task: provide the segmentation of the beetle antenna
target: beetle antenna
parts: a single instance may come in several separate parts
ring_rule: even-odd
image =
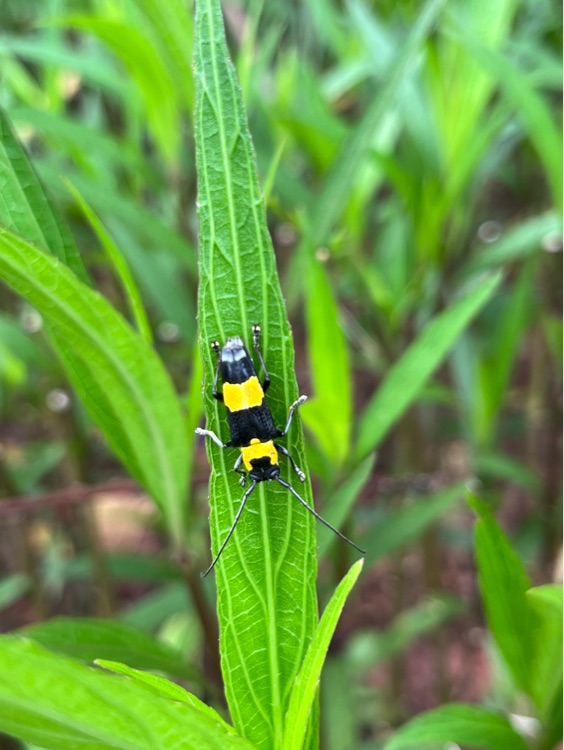
[[[363,550],[352,541],[333,526],[314,510],[297,492],[291,485],[279,477],[276,477],[275,480],[291,492],[313,516],[330,529],[342,539],[362,554],[365,554],[365,550]]]
[[[207,570],[201,574],[202,578],[207,576],[212,571],[219,559],[229,540],[232,535],[244,509],[247,500],[249,496],[255,488],[257,482],[253,481],[249,488],[245,491],[231,527],[216,556]]]

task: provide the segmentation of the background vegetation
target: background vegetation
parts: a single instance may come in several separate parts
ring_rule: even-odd
[[[456,0],[426,3],[313,0],[298,4],[252,0],[224,6],[229,43],[247,110],[279,273],[293,331],[299,389],[313,397],[301,412],[316,506],[367,551],[364,573],[349,600],[325,665],[320,697],[321,740],[327,750],[420,746],[421,741],[499,748],[554,747],[561,736],[558,659],[558,587],[561,543],[561,257],[560,10],[551,2]],[[207,461],[193,434],[203,410],[196,316],[198,283],[192,8],[188,3],[124,0],[1,3],[1,84],[0,222],[17,235],[2,233],[0,340],[0,565],[0,625],[5,632],[20,629],[47,649],[83,660],[108,659],[175,678],[216,707],[222,707],[212,580],[198,580],[209,563]],[[318,595],[323,607],[352,560],[350,550],[318,528]],[[48,300],[75,300],[84,326],[80,339],[66,310]],[[417,712],[442,705],[429,721],[392,731]],[[13,676],[21,657],[8,649],[0,657],[0,670]],[[58,255],[72,270],[62,273],[57,262],[16,236]],[[521,741],[503,715],[520,716]],[[469,482],[480,499],[464,503]],[[30,306],[30,279],[41,277]],[[31,660],[53,658],[30,647]],[[494,521],[492,510],[508,533],[510,545]]]

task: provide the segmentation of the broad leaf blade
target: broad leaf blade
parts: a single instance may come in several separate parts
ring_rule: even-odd
[[[50,653],[32,641],[15,637],[1,637],[0,642],[0,731],[53,750],[75,750],[79,747],[85,750],[220,750],[252,749],[252,745],[238,736],[222,722],[186,703],[161,697],[130,680],[106,674],[67,657]]]
[[[240,89],[227,50],[219,0],[197,0],[195,62],[197,110],[195,118],[200,234],[199,320],[205,380],[205,402],[208,427],[228,440],[224,409],[210,395],[216,365],[209,346],[214,339],[224,342],[227,336],[241,335],[250,346],[251,325],[258,322],[263,328],[262,349],[273,381],[267,396],[276,422],[283,427],[289,406],[298,395],[294,371],[293,344],[277,276]],[[289,694],[317,621],[315,585],[316,571],[314,518],[281,487],[272,482],[257,487],[215,570],[217,584],[222,664],[230,712],[239,731],[264,749],[280,746]],[[232,467],[238,453],[207,444],[212,470],[210,490],[212,549],[217,551],[232,523],[242,491]],[[305,463],[298,416],[285,443],[299,464]],[[293,484],[297,482],[285,461],[281,474]],[[299,488],[311,503],[309,483]],[[317,743],[315,728],[311,734],[314,747]]]
[[[20,630],[22,635],[32,639],[52,651],[90,662],[99,659],[119,660],[139,669],[158,670],[183,679],[199,681],[198,671],[185,662],[183,655],[174,649],[141,630],[125,623],[95,618],[73,618],[59,617]]]
[[[169,699],[186,703],[207,714],[225,726],[230,731],[232,729],[215,710],[209,706],[180,686],[162,677],[137,669],[132,668],[122,663],[104,659],[97,659],[95,664],[113,673],[127,676],[141,683],[146,690],[150,691]]]
[[[176,543],[181,543],[185,509],[186,453],[187,441],[177,397],[167,374],[154,351],[141,336],[135,333],[103,297],[80,282],[69,269],[53,257],[4,229],[0,229],[0,277],[41,313],[55,334],[55,341],[72,383],[95,421],[104,433],[111,447],[131,472],[145,487],[161,507]]]
[[[500,282],[501,278],[500,274],[494,274],[475,287],[471,291],[433,319],[399,360],[392,367],[375,395],[366,408],[360,422],[359,435],[356,450],[357,458],[362,458],[377,447],[395,422],[417,397],[427,380],[440,364],[459,335],[491,297]]]
[[[384,750],[423,750],[427,745],[435,746],[439,743],[454,743],[484,750],[529,750],[523,739],[511,726],[507,718],[497,712],[479,706],[460,704],[450,704],[427,712],[406,723],[385,745]]]
[[[340,615],[348,595],[361,572],[364,560],[359,560],[352,567],[336,589],[321,618],[307,652],[300,671],[295,680],[286,717],[284,732],[283,750],[302,750],[305,741],[308,718],[310,714],[328,649]]]

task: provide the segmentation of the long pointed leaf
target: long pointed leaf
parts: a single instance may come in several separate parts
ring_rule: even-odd
[[[393,365],[377,392],[366,408],[360,423],[358,440],[356,449],[357,459],[361,459],[377,447],[391,427],[408,407],[417,397],[429,377],[440,364],[459,335],[490,298],[500,282],[501,278],[500,274],[493,274],[442,313],[436,316],[427,326],[398,362]]]
[[[439,744],[455,743],[485,750],[527,750],[527,745],[511,726],[507,718],[500,713],[479,706],[460,704],[448,704],[416,717],[403,726],[386,744],[384,750],[422,750],[426,747],[435,747]]]
[[[94,420],[103,431],[111,447],[131,472],[146,488],[161,507],[176,543],[181,544],[186,488],[186,436],[178,401],[169,377],[154,351],[141,336],[134,332],[105,299],[79,281],[69,269],[53,257],[4,229],[0,229],[0,277],[42,314],[55,334],[59,352],[72,382]]]
[[[210,396],[215,367],[209,342],[238,334],[249,344],[251,325],[258,322],[263,328],[262,350],[273,381],[267,395],[276,423],[283,426],[290,403],[297,397],[292,339],[284,307],[257,177],[254,155],[239,86],[227,50],[219,0],[197,0],[195,62],[197,110],[195,118],[200,232],[199,320],[206,387],[205,402],[208,426],[228,440],[224,409]],[[280,747],[284,718],[292,686],[315,627],[317,618],[315,586],[316,570],[314,520],[290,493],[272,482],[258,486],[216,568],[221,657],[229,708],[237,729],[263,749]],[[217,551],[232,523],[242,492],[232,467],[238,453],[207,444],[212,470],[210,490],[212,548]],[[303,467],[304,454],[298,417],[285,444]],[[285,462],[282,471],[289,482],[297,482]],[[311,503],[310,483],[303,486],[304,497]],[[312,730],[313,746],[317,745],[316,731]]]
[[[12,229],[27,239],[47,249],[70,267],[82,281],[89,283],[89,279],[71,234],[65,223],[55,210],[24,150],[15,135],[4,111],[0,107],[0,222]]]
[[[480,589],[489,627],[517,685],[528,694],[532,695],[533,672],[532,668],[534,650],[533,639],[537,624],[525,594],[531,585],[522,562],[512,547],[487,506],[473,496],[469,496],[469,502],[479,517],[475,529],[476,556],[478,565]]]
[[[140,294],[134,279],[126,262],[113,239],[99,218],[78,190],[68,179],[65,183],[73,195],[102,245],[110,262],[117,273],[128,301],[131,312],[136,323],[137,329],[150,344],[152,343],[152,334],[149,322],[143,306]]]
[[[302,750],[305,741],[308,718],[310,714],[328,649],[340,615],[348,595],[361,572],[363,565],[363,560],[359,560],[351,568],[334,593],[322,616],[309,647],[301,669],[295,680],[286,717],[284,735],[283,750]]]

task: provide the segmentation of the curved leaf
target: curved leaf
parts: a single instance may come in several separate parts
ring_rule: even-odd
[[[252,745],[237,735],[223,722],[187,703],[162,697],[131,679],[109,675],[67,657],[50,653],[32,641],[15,637],[1,637],[0,642],[0,731],[53,750],[144,750],[252,750]]]
[[[52,651],[90,662],[99,659],[110,659],[122,661],[136,668],[161,671],[183,679],[199,681],[200,677],[197,670],[185,661],[181,653],[140,629],[124,623],[98,618],[80,618],[58,617],[24,628],[19,632],[24,636],[30,638]]]
[[[285,723],[283,750],[301,750],[304,745],[308,720],[311,710],[329,645],[347,597],[361,572],[364,561],[359,559],[352,567],[336,589],[321,618],[307,652],[301,668],[293,687]]]
[[[375,395],[366,408],[361,419],[356,451],[358,459],[362,458],[377,447],[389,430],[418,395],[428,379],[440,364],[460,334],[491,297],[501,280],[501,275],[496,273],[487,278],[433,319],[394,365],[390,369]]]
[[[185,509],[187,440],[179,404],[170,379],[154,351],[140,335],[135,333],[105,298],[82,283],[58,260],[8,231],[0,227],[0,277],[40,312],[56,335],[56,344],[71,381],[94,420],[103,431],[109,444],[131,472],[145,487],[161,507],[176,543],[181,544]]]
[[[89,278],[72,236],[66,224],[54,209],[51,202],[25,152],[15,135],[4,111],[0,107],[0,221],[27,239],[47,249],[70,267],[82,281],[89,283]]]
[[[497,712],[479,706],[460,704],[448,704],[416,717],[399,729],[385,745],[383,750],[394,750],[423,749],[429,745],[434,746],[438,743],[445,743],[449,742],[484,750],[528,750],[528,746],[520,735],[516,733],[505,716]]]

